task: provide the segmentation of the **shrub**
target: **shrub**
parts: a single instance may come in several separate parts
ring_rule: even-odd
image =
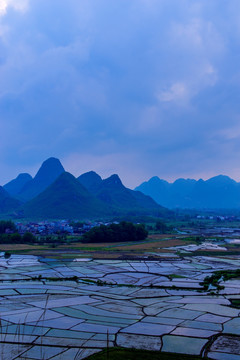
[[[88,243],[95,242],[93,243],[111,242],[115,242],[136,241],[143,240],[149,235],[144,225],[140,224],[135,224],[128,222],[124,221],[118,224],[102,225],[101,226],[92,228],[91,230],[83,235],[83,241]]]

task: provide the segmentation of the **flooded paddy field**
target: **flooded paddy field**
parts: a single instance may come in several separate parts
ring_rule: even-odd
[[[26,255],[13,255],[9,258],[0,257],[0,317],[1,321],[0,356],[2,360],[25,359],[83,359],[105,348],[114,346],[195,355],[217,360],[226,359],[236,360],[240,359],[239,351],[240,347],[240,279],[236,278],[221,282],[225,287],[220,290],[213,286],[205,290],[202,283],[204,278],[219,270],[236,270],[240,268],[240,257],[191,256],[179,257],[175,254],[175,258],[159,258],[159,260],[122,260],[79,258],[71,260],[47,259]]]

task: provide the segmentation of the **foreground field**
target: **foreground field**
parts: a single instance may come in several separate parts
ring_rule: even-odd
[[[84,359],[106,348],[122,347],[130,349],[149,350],[164,354],[166,359],[171,359],[168,354],[184,354],[174,358],[184,359],[183,355],[199,356],[219,360],[240,360],[240,311],[238,305],[240,298],[240,280],[236,278],[225,282],[222,291],[213,286],[208,290],[200,284],[205,277],[217,270],[239,269],[240,260],[236,258],[194,257],[179,257],[156,260],[93,260],[89,258],[76,258],[75,260],[41,259],[33,256],[13,255],[7,260],[3,255],[0,259],[0,314],[1,323],[0,352],[2,360],[49,360]]]
[[[93,355],[88,358],[88,360],[107,360],[105,359],[114,360],[120,360],[124,359],[129,360],[180,360],[199,360],[202,358],[198,356],[189,355],[191,356],[179,354],[169,354],[171,353],[166,354],[158,352],[146,351],[142,350],[126,349],[121,349],[115,348],[117,349],[105,350],[102,352]]]

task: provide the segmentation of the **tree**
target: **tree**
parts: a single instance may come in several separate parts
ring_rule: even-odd
[[[22,242],[25,243],[32,243],[36,242],[36,238],[35,237],[32,233],[28,232],[26,232],[22,237]]]
[[[15,243],[20,243],[22,242],[22,238],[20,234],[18,233],[15,233],[11,234],[9,238],[9,242],[12,243],[17,244]]]
[[[155,227],[156,230],[163,234],[166,233],[167,229],[168,229],[166,224],[165,223],[161,221],[157,221]]]
[[[128,222],[124,221],[118,224],[102,225],[98,227],[95,227],[83,235],[83,241],[88,243],[92,242],[96,243],[113,242],[135,241],[144,240],[148,235],[148,231],[146,230],[144,225],[140,224],[135,224]]]
[[[6,231],[8,229],[14,232],[16,231],[16,227],[14,223],[10,220],[1,220],[0,223],[0,234],[4,234]]]

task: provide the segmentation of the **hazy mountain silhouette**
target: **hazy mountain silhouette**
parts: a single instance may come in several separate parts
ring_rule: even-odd
[[[102,183],[102,178],[95,172],[94,171],[90,171],[79,176],[78,179],[83,186],[88,190],[95,193]]]
[[[192,179],[178,179],[173,183],[169,183],[156,177],[151,178],[148,182],[143,183],[135,189],[140,191],[152,197],[158,203],[169,208],[178,208],[221,209],[227,209],[240,208],[240,184],[227,176],[219,175],[205,181],[201,179],[197,181]]]
[[[16,196],[19,199],[23,201],[27,201],[35,197],[43,191],[56,180],[59,176],[61,174],[65,171],[61,163],[58,159],[52,157],[44,161],[36,175],[33,179],[26,183],[20,191]]]
[[[15,211],[19,207],[21,203],[17,200],[11,197],[7,192],[1,185],[0,187],[0,212],[1,214],[5,214],[11,211]]]
[[[123,185],[119,176],[115,174],[103,180],[96,172],[92,171],[82,174],[77,180],[72,174],[66,173],[60,161],[55,158],[48,158],[42,165],[34,178],[27,174],[21,174],[15,179],[0,188],[0,214],[19,209],[21,199],[27,203],[22,208],[26,217],[53,218],[65,218],[84,219],[127,215],[136,216],[140,215],[163,216],[170,212],[165,208],[228,209],[240,208],[240,184],[227,176],[219,175],[208,180],[178,179],[174,182],[170,183],[155,176],[148,181],[143,183],[134,190],[130,190]]]
[[[16,176],[18,177],[14,179],[3,186],[4,189],[12,196],[16,196],[22,189],[25,184],[32,180],[32,176],[27,173],[23,173]]]
[[[104,180],[102,180],[100,176],[94,172],[89,172],[80,176],[78,179],[91,193],[104,203],[116,214],[126,215],[128,213],[133,215],[146,214],[156,215],[166,211],[166,209],[164,209],[160,206],[151,198],[139,192],[134,191],[127,188],[123,185],[118,175],[115,174]]]
[[[81,219],[110,217],[131,215],[132,216],[144,215],[157,216],[165,215],[169,211],[156,203],[151,197],[147,196],[140,192],[131,190],[125,187],[122,183],[118,175],[115,174],[104,180],[94,171],[82,174],[77,180],[72,174],[66,173],[60,161],[55,158],[48,158],[41,166],[34,179],[28,174],[21,174],[15,179],[4,185],[18,200],[14,199],[2,188],[3,194],[1,201],[2,212],[6,212],[10,209],[19,208],[20,201],[25,203],[18,212],[20,217],[37,218],[67,218]]]

